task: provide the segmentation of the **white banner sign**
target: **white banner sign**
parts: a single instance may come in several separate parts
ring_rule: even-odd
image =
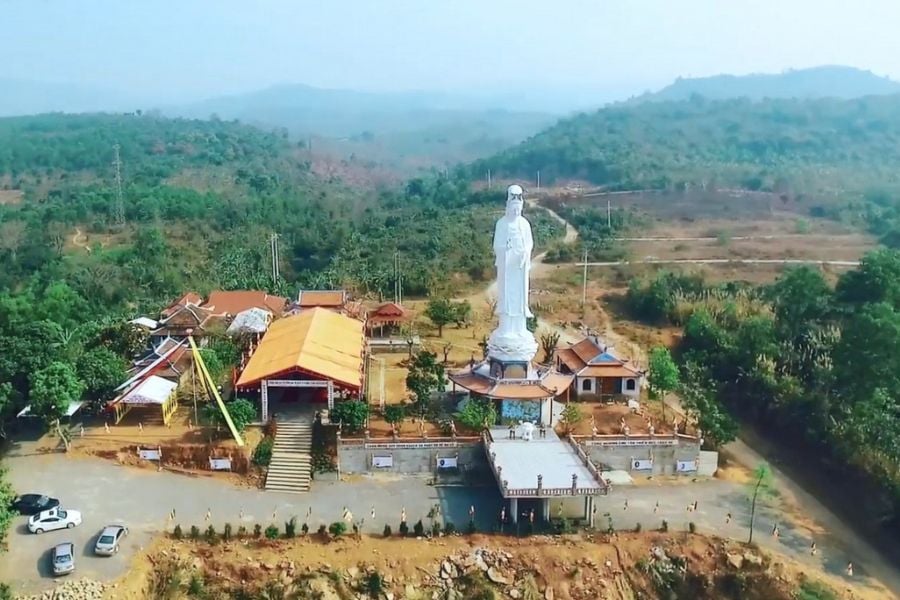
[[[653,466],[653,461],[648,459],[634,459],[632,462],[632,470],[641,471],[648,470],[652,470]]]
[[[376,468],[389,468],[393,466],[393,459],[391,454],[387,456],[373,456],[372,461],[372,466]]]
[[[140,458],[148,460],[160,460],[161,451],[157,449],[138,449],[138,453]]]
[[[442,458],[438,458],[438,468],[458,468],[458,457],[444,457]]]
[[[231,458],[210,458],[209,462],[211,470],[231,470]]]
[[[688,461],[678,460],[676,463],[676,472],[694,472],[698,470],[698,463],[696,460],[692,460]]]

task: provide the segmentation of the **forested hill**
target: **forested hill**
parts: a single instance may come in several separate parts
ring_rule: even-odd
[[[744,99],[709,101],[696,97],[689,101],[614,106],[562,120],[554,126],[516,146],[471,166],[468,175],[481,179],[488,168],[497,176],[531,178],[540,169],[542,181],[581,179],[612,189],[680,188],[687,186],[710,185],[758,190],[840,191],[897,186],[900,160],[900,95],[848,100],[766,100],[756,102]]]
[[[359,294],[391,291],[393,254],[401,253],[406,294],[422,294],[453,279],[478,281],[490,272],[490,215],[503,209],[500,194],[470,193],[465,181],[443,178],[412,181],[403,189],[363,190],[347,188],[340,181],[322,180],[310,172],[306,154],[281,135],[230,122],[163,119],[141,114],[72,116],[55,114],[0,120],[0,264],[0,290],[40,295],[48,285],[61,281],[99,311],[155,307],[187,290],[261,288],[293,296],[300,285],[316,287],[348,286]],[[124,224],[117,224],[115,215],[116,182],[113,145],[120,146]],[[269,234],[279,234],[282,279],[273,284],[268,253]],[[560,232],[552,220],[536,216],[538,242]]]
[[[793,70],[775,74],[726,75],[698,78],[681,78],[657,92],[645,94],[632,100],[636,102],[689,100],[693,95],[699,95],[711,100],[739,98],[759,99],[770,98],[837,98],[850,99],[873,95],[900,94],[900,82],[876,75],[869,71],[843,66],[822,66],[813,68]]]

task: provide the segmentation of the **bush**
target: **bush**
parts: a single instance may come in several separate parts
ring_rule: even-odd
[[[477,533],[477,529],[474,520],[470,520],[467,527],[466,532],[469,535],[473,535]]]
[[[331,422],[340,422],[343,428],[350,432],[359,432],[364,426],[368,416],[369,407],[367,403],[359,400],[347,400],[336,404],[332,410],[330,416]]]
[[[317,532],[319,536],[323,537],[323,538],[327,536],[328,529],[327,529],[326,525],[322,524],[318,528]]]
[[[376,571],[368,574],[366,580],[366,590],[370,597],[375,598],[380,598],[384,588],[384,581],[382,575]]]
[[[265,537],[270,540],[278,539],[279,534],[279,530],[276,524],[270,524],[265,530]]]
[[[431,533],[432,537],[439,537],[442,531],[441,525],[439,523],[435,522],[432,524]]]
[[[383,537],[388,538],[392,536],[392,530],[390,525],[386,524],[384,527],[383,532]]]
[[[232,526],[230,523],[226,523],[223,529],[222,538],[225,542],[232,538]]]
[[[635,525],[634,532],[637,533],[641,533],[642,529],[642,526],[640,522],[639,522]]]
[[[413,526],[413,530],[415,537],[422,537],[424,534],[424,526],[420,518]]]
[[[247,528],[245,526],[241,525],[238,528],[237,532],[237,536],[239,539],[244,538],[247,536],[248,532]]]
[[[252,459],[254,463],[260,466],[268,466],[271,460],[274,443],[274,438],[265,437],[267,438],[262,439],[254,450]]]
[[[202,577],[196,573],[193,573],[189,581],[188,588],[187,592],[189,596],[196,597],[200,597],[204,596],[204,583]]]
[[[302,534],[304,535],[304,536],[308,534],[309,530],[309,525],[305,521],[301,527]]]
[[[210,524],[204,533],[204,537],[208,543],[212,544],[216,543],[217,539],[217,534],[213,525]]]
[[[401,522],[398,529],[401,536],[408,536],[409,530],[408,524],[404,521],[402,522]]]
[[[338,537],[346,533],[347,529],[346,524],[342,521],[334,521],[328,528],[329,533],[334,537]]]
[[[178,523],[174,528],[172,533],[172,537],[177,540],[178,540],[182,539],[183,535],[182,527]]]
[[[455,525],[451,522],[447,521],[449,522],[446,522],[443,529],[443,533],[446,535],[452,535],[456,533],[456,529]]]
[[[190,534],[189,535],[190,539],[195,540],[199,539],[200,535],[200,531],[198,527],[194,525],[192,525],[190,530]]]
[[[660,531],[666,533],[664,532],[668,532],[669,528],[669,525],[667,519],[663,519],[661,524]]]
[[[285,522],[285,537],[289,539],[296,537],[296,517],[294,516]]]
[[[691,534],[695,534],[697,529],[696,524],[693,522],[689,522],[689,531]]]
[[[260,538],[262,534],[262,526],[258,523],[254,525],[253,537],[256,538]]]

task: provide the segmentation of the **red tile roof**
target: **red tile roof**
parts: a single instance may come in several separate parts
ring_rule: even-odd
[[[182,308],[189,305],[198,306],[202,303],[203,299],[197,292],[188,292],[160,312],[162,318],[167,318],[179,311]]]
[[[343,306],[347,299],[345,290],[304,290],[299,293],[297,304],[302,308],[321,307],[339,307]]]
[[[237,290],[235,291],[215,291],[211,292],[207,301],[203,306],[216,314],[227,314],[233,316],[251,308],[259,308],[271,312],[276,316],[282,316],[287,300],[282,297],[270,295],[263,291],[253,290]]]

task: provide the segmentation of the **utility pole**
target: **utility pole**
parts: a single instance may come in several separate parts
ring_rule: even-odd
[[[587,273],[587,256],[588,258],[587,248],[585,248],[583,254],[583,289],[581,306],[582,308],[582,317],[584,317],[586,310],[586,295]]]
[[[125,221],[123,196],[121,170],[120,147],[117,142],[114,146],[114,160],[115,174],[116,196],[113,213],[114,221],[116,225],[124,225]]]
[[[609,199],[607,201],[607,223],[608,229],[611,229],[611,203]]]
[[[537,170],[537,189],[540,190],[541,184],[540,174],[540,170]]]
[[[272,263],[272,273],[273,285],[277,284],[280,275],[279,270],[278,239],[278,234],[274,232],[270,235],[270,248]]]
[[[487,174],[487,183],[488,189],[492,189],[492,184],[491,171],[492,170],[488,169]]]

